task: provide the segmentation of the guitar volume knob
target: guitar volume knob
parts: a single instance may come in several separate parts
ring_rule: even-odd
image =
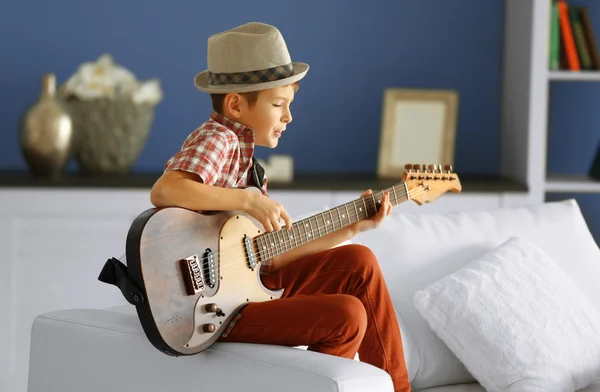
[[[211,333],[215,332],[216,328],[214,324],[210,323],[208,324],[204,324],[202,328],[203,331],[207,333]]]
[[[213,303],[210,303],[205,306],[206,311],[212,313],[213,313],[217,312],[218,308],[217,304]]]

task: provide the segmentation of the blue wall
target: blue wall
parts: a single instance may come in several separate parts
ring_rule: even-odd
[[[64,82],[81,62],[95,60],[102,52],[111,52],[116,61],[130,69],[140,78],[160,77],[166,96],[158,108],[155,122],[145,149],[134,169],[140,171],[157,171],[180,146],[185,137],[209,115],[210,98],[193,87],[193,75],[206,67],[206,42],[209,35],[254,20],[276,25],[282,31],[294,60],[308,62],[312,67],[302,85],[293,108],[294,121],[282,139],[277,152],[293,154],[297,171],[372,172],[376,169],[383,89],[389,86],[457,89],[461,95],[456,167],[463,171],[493,173],[498,170],[498,152],[501,61],[502,1],[480,4],[475,0],[377,1],[377,6],[355,1],[358,6],[347,6],[348,0],[285,2],[232,0],[228,10],[211,9],[209,5],[219,2],[189,1],[166,2],[161,0],[92,2],[79,0],[50,1],[15,1],[0,15],[2,59],[0,63],[0,113],[4,130],[0,135],[0,168],[24,168],[24,162],[17,148],[17,117],[38,94],[40,76],[45,72],[55,72],[59,81]],[[261,149],[257,155],[264,156],[274,151]],[[478,145],[476,149],[467,147],[469,142]],[[466,7],[469,12],[455,12]]]
[[[0,169],[26,169],[18,148],[17,131],[18,117],[38,95],[41,74],[53,71],[63,83],[81,62],[94,60],[104,52],[111,53],[116,61],[133,71],[140,79],[159,77],[166,97],[157,109],[155,122],[143,153],[133,169],[137,171],[158,171],[191,131],[206,119],[210,110],[209,97],[193,88],[193,75],[206,67],[206,41],[209,35],[254,20],[277,25],[283,33],[294,60],[308,62],[312,67],[302,85],[293,108],[294,120],[275,151],[293,155],[298,172],[324,171],[339,172],[374,172],[376,168],[383,89],[390,86],[459,90],[460,100],[456,153],[456,169],[464,173],[494,174],[499,171],[499,130],[502,62],[503,0],[379,0],[371,3],[361,2],[309,0],[301,2],[284,2],[231,0],[226,10],[216,9],[218,2],[141,0],[92,2],[79,0],[46,1],[24,0],[4,3],[0,7]],[[600,83],[557,83],[552,85],[548,170],[554,173],[585,173],[590,165],[595,147],[600,141],[600,111],[595,106],[600,100]],[[577,196],[599,239],[600,237],[600,195]],[[600,38],[600,4],[592,0],[571,0],[569,2],[589,5],[596,33]],[[273,151],[260,148],[256,155],[264,158]]]

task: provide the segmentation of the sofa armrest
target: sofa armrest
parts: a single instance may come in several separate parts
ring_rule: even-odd
[[[136,315],[107,310],[89,309],[73,309],[53,312],[38,316],[33,323],[29,375],[29,392],[72,392],[76,391],[99,392],[113,391],[147,392],[173,390],[251,391],[342,391],[347,392],[373,390],[382,391],[394,391],[388,373],[369,364],[289,347],[266,345],[234,343],[216,343],[201,353],[191,356],[170,357],[156,350],[146,338]]]

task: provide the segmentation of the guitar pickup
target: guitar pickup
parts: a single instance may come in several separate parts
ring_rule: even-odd
[[[252,244],[252,240],[249,236],[245,235],[244,238],[244,244],[248,266],[253,270],[256,268],[257,264],[257,258]]]
[[[218,276],[217,267],[217,260],[215,260],[214,254],[210,248],[207,248],[203,255],[203,269],[206,283],[211,289],[214,288],[217,282],[217,274]]]

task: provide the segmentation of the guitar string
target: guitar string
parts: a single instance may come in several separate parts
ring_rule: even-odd
[[[266,249],[264,250],[260,250],[254,253],[257,259],[261,259],[264,255],[269,259],[276,256],[269,255],[279,251],[276,249]],[[438,188],[430,185],[428,189],[422,188],[414,192],[409,192],[410,196],[413,198],[425,192]],[[321,234],[321,231],[325,229],[322,226],[321,228],[317,227],[317,230],[313,229],[309,230],[304,233],[305,237],[300,236],[302,241],[310,237],[308,235],[309,231],[312,236],[316,233]],[[223,270],[242,261],[241,259],[230,261],[226,264],[220,266],[219,270]],[[236,245],[216,253],[213,255],[218,255],[220,256],[232,249],[239,249],[239,245]],[[374,203],[375,195],[382,194],[388,190],[377,191],[377,192],[370,195],[369,199],[374,199],[367,202]],[[297,243],[296,236],[294,239],[288,240],[278,243],[284,246],[291,245],[295,240]],[[407,195],[405,189],[399,198],[406,197]],[[249,262],[249,256],[245,256],[244,258],[246,262]],[[343,220],[334,219],[336,223],[342,222]],[[288,230],[283,230],[284,234]],[[346,205],[353,202],[351,202],[344,204]],[[356,216],[355,212],[351,213]],[[262,234],[266,234],[270,232],[266,232]],[[254,237],[251,241],[255,241]],[[291,246],[288,250],[292,250]],[[287,251],[281,252],[283,253],[288,252]],[[275,233],[274,231],[269,233]]]
[[[344,213],[341,217],[337,217],[329,220],[325,225],[319,224],[317,218],[307,218],[306,222],[302,225],[298,226],[297,230],[287,230],[283,229],[277,232],[271,232],[273,236],[272,239],[266,238],[261,242],[268,247],[261,247],[260,243],[255,239],[257,250],[254,254],[256,259],[264,260],[274,258],[276,253],[282,254],[296,247],[317,239],[351,225],[353,220],[361,216],[348,208],[348,214]],[[376,204],[367,202],[367,209],[377,208]],[[225,268],[232,263],[222,265]],[[249,256],[246,256],[246,261],[249,262]]]
[[[304,234],[300,233],[300,238],[298,241],[298,236],[295,236],[294,239],[284,241],[280,243],[276,243],[275,246],[279,247],[279,250],[269,249],[255,252],[255,254],[258,259],[268,253],[272,254],[293,243],[299,241],[303,242],[318,233],[320,238],[321,233],[326,229],[317,225],[317,229],[306,230]],[[239,266],[241,259],[229,260],[227,264],[223,264],[219,269],[221,272],[233,266]],[[230,278],[242,272],[247,273],[247,270],[242,270],[229,275]],[[337,219],[333,220],[337,223],[347,222],[347,219]],[[249,263],[249,257],[245,256],[246,263]],[[376,208],[376,204],[369,205]],[[257,263],[257,268],[260,268],[260,264]],[[269,259],[275,256],[268,256]],[[374,201],[369,201],[370,203],[374,203]],[[356,212],[352,213],[356,216]],[[235,247],[239,249],[239,245]],[[246,267],[251,268],[247,264]],[[351,214],[348,214],[349,219]],[[280,253],[285,253],[286,251]]]
[[[268,258],[276,257],[269,255],[278,252],[278,250],[270,248],[265,250],[260,250],[254,253],[258,259],[264,256]],[[322,227],[320,228],[315,229],[305,230],[304,234],[301,233],[301,240],[303,241],[309,238],[308,233],[312,236],[317,233],[321,235],[321,231],[325,229]],[[294,242],[297,242],[296,237],[293,239],[284,241],[276,244],[276,246],[283,247],[280,244],[284,246],[290,245]],[[234,264],[240,263],[241,259],[237,259],[239,260],[231,261],[226,264],[221,265],[219,269],[224,269]],[[235,245],[220,252],[215,253],[215,255],[221,255],[229,250],[233,249],[239,249],[239,245]],[[420,190],[411,193],[411,197],[417,196],[427,191],[428,190],[422,189],[418,189]],[[368,206],[372,207],[376,206],[375,197],[370,197],[368,198],[373,200],[368,200],[367,203],[375,203],[375,204],[371,204]],[[334,218],[335,223],[345,222],[347,220],[345,219]],[[404,191],[401,196],[397,197],[400,199],[407,196],[406,191]],[[373,196],[379,194],[383,194],[386,190],[373,193]],[[245,256],[245,261],[248,262],[249,260],[249,256]],[[352,212],[352,216],[356,217],[356,213]],[[262,234],[274,233],[276,232],[266,232]],[[282,229],[283,234],[288,231]],[[429,191],[431,191],[433,187],[429,187]],[[334,227],[335,231],[340,229],[335,229],[335,224]],[[281,253],[285,253],[287,250]],[[254,242],[255,238],[252,239]],[[344,226],[340,227],[343,228]]]
[[[359,198],[343,204],[339,206],[318,214],[312,216],[323,215],[325,212],[335,210],[356,202],[362,200],[367,203],[375,203],[374,199],[377,194],[383,197],[383,192],[388,190],[379,190],[367,196]],[[232,250],[239,249],[240,244],[236,244],[223,249],[218,252],[214,252],[212,256],[220,256]],[[397,192],[396,202],[406,196],[406,191],[403,187],[403,189]],[[255,241],[257,237],[270,234],[277,232],[276,230],[269,232],[265,231],[261,229],[262,233],[254,237],[252,237],[252,241]],[[292,224],[296,224],[303,221],[307,221],[313,217],[308,217],[292,223]],[[282,226],[281,232],[288,232],[283,228],[286,226]],[[390,190],[390,198],[392,197],[393,192]],[[337,223],[342,222],[342,220],[336,220]],[[391,190],[393,188],[388,188]]]
[[[313,229],[311,224],[310,219],[308,225],[311,226],[311,229],[305,231],[305,233],[308,232],[312,235],[318,232],[320,234],[321,230],[326,230],[329,225],[326,225],[326,227],[322,228],[317,227],[317,230]],[[417,191],[410,193],[412,197],[420,195],[424,192],[429,191],[437,187],[429,187],[428,191],[427,189],[420,189]],[[272,248],[256,252],[256,254],[261,255],[261,253],[266,254],[270,252],[274,252]],[[290,244],[296,242],[294,238],[289,241],[287,240],[281,241],[278,243],[285,244]],[[357,217],[356,211],[352,211],[352,207],[348,211],[348,215],[353,217]],[[407,196],[405,189],[400,196],[396,198],[395,197],[396,201],[403,198]],[[374,197],[370,197],[371,200],[368,201],[368,203],[375,203],[374,206],[370,204],[370,208],[376,206],[375,198]],[[337,223],[344,222],[348,219],[342,219],[334,218],[334,222]],[[387,190],[379,191],[373,194],[374,196],[379,193],[383,196],[383,192],[386,192]],[[354,201],[341,205],[344,206],[353,203]],[[286,233],[288,230],[282,230],[281,233]],[[334,231],[338,230],[340,229],[335,229],[335,225],[333,225]],[[250,260],[246,256],[246,261]],[[239,248],[239,245],[235,246],[235,247]],[[279,244],[275,243],[276,247]],[[397,192],[398,195],[401,192]],[[316,215],[322,215],[322,213]],[[302,220],[308,219],[310,218],[306,218]],[[274,231],[270,233],[275,233]],[[286,250],[291,250],[291,248]],[[274,250],[277,252],[277,249]],[[343,228],[343,226],[339,228]],[[391,198],[391,192],[390,195]]]
[[[221,266],[220,271],[222,271],[227,268],[233,266],[237,266],[241,259],[237,259],[239,260],[233,260],[228,263]],[[245,269],[232,273],[229,274],[228,277],[233,277],[238,275],[241,273],[245,273],[249,272]],[[420,195],[421,194],[426,191],[428,190],[425,189],[421,189],[418,191],[414,191],[416,192],[410,193],[411,197]],[[433,189],[435,189],[435,187],[429,187],[429,191]],[[315,230],[311,230],[311,234],[315,234]],[[245,261],[247,262],[249,261],[248,257],[245,257]],[[259,265],[258,264],[256,268],[260,268],[260,263]],[[285,241],[286,243],[290,243],[292,241]],[[247,266],[245,266],[249,269],[251,268]],[[386,192],[384,191],[377,191],[380,192]],[[281,253],[285,253],[287,251],[285,251]]]
[[[375,192],[371,195],[348,202],[332,209],[327,211],[337,210],[355,202],[362,199],[365,204],[369,204],[369,207],[376,207],[376,203],[375,198],[376,195],[383,197],[383,193],[388,190],[382,190]],[[218,252],[213,253],[213,256],[220,256],[227,252],[235,249],[239,249],[239,244],[235,244],[237,245],[230,246]],[[404,190],[396,192],[398,197],[397,196],[396,201],[403,198],[407,196],[405,188]],[[251,241],[256,241],[257,237],[276,233],[277,231],[268,232],[264,231],[264,232],[257,236],[252,238]],[[335,223],[342,223],[342,229],[345,219],[338,218],[334,218]],[[293,223],[297,223],[305,221],[309,222],[310,226],[310,218],[313,217],[308,217]],[[283,228],[279,231],[283,233],[289,232]],[[258,255],[262,252],[268,252],[263,250],[254,253]],[[322,215],[326,212],[324,212],[314,215]],[[289,243],[292,241],[287,241],[285,242]],[[390,198],[392,194],[390,191]],[[353,216],[356,216],[355,212]],[[249,260],[247,256],[246,260]]]

